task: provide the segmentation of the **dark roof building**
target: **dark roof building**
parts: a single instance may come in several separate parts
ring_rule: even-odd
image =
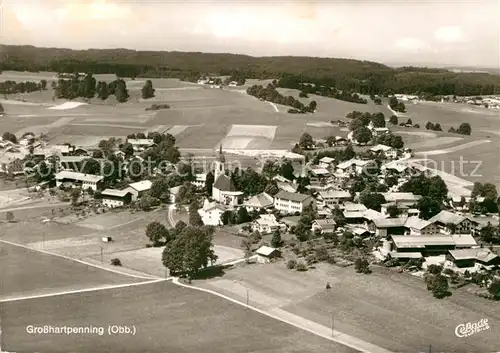
[[[221,191],[230,192],[237,192],[238,190],[235,185],[232,179],[229,177],[225,175],[220,175],[215,182],[213,186],[213,188],[215,188]]]

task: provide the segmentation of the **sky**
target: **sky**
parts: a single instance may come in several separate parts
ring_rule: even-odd
[[[424,1],[360,0],[342,1],[254,0],[250,1],[234,0],[205,1],[201,0],[138,0],[134,1],[90,0],[1,0],[0,43],[81,49],[94,48],[125,48],[141,50],[187,51],[236,53],[257,56],[289,55],[352,58],[401,65],[451,66],[500,67],[500,0],[442,1]]]

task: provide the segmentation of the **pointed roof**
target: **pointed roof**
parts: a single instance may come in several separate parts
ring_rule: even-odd
[[[215,182],[213,186],[213,188],[215,188],[221,191],[225,191],[234,192],[239,191],[236,187],[232,179],[229,177],[225,175],[220,175]]]
[[[224,163],[225,163],[225,156],[224,156],[222,148],[222,144],[220,144],[219,148],[218,161]]]

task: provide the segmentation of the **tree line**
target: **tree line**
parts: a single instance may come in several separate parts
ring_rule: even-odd
[[[363,104],[367,104],[367,100],[359,96],[358,94],[351,90],[339,90],[334,87],[326,86],[323,85],[319,86],[315,84],[305,84],[301,82],[297,76],[287,76],[280,79],[276,82],[277,87],[300,90],[300,97],[304,97],[306,98],[308,94],[313,94],[320,95],[324,97],[334,98],[345,101]]]
[[[299,113],[303,114],[309,112],[313,114],[317,106],[316,101],[311,101],[307,106],[292,96],[284,96],[278,92],[273,84],[268,84],[266,88],[261,85],[253,85],[247,89],[247,94],[251,95],[257,98],[267,101],[282,105],[290,106],[293,108],[288,111],[290,113]]]
[[[470,135],[472,130],[471,131],[471,127],[469,123],[461,123],[459,127],[458,128],[450,127],[448,131],[448,132],[455,133],[463,135]]]
[[[30,92],[46,90],[47,88],[47,81],[43,79],[38,82],[32,81],[28,81],[18,82],[10,80],[0,82],[0,94],[7,94],[26,93],[30,93]]]
[[[126,82],[122,79],[117,79],[109,83],[102,81],[97,82],[91,73],[87,73],[82,79],[78,74],[74,74],[70,79],[66,79],[60,78],[54,86],[55,98],[71,100],[80,97],[84,98],[88,100],[93,98],[97,95],[98,98],[105,101],[109,96],[114,95],[117,101],[121,103],[126,102],[129,97],[128,89],[126,87]]]
[[[484,73],[458,73],[443,69],[437,69],[410,67],[392,68],[375,62],[345,59],[300,57],[253,57],[245,55],[184,52],[148,52],[124,49],[78,50],[2,45],[0,53],[0,70],[74,72],[92,72],[96,74],[115,74],[119,77],[176,78],[186,79],[199,77],[203,72],[223,76],[228,76],[236,72],[247,78],[258,79],[271,79],[287,77],[291,75],[299,77],[301,82],[305,82],[320,86],[334,87],[340,91],[389,96],[395,93],[403,93],[429,97],[447,95],[472,96],[500,94],[500,76]]]

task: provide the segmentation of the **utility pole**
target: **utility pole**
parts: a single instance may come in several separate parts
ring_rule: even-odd
[[[249,291],[247,287],[244,288],[246,288],[247,298],[246,303],[248,309],[249,303]]]
[[[103,263],[103,247],[101,246],[100,248],[100,252],[101,264]]]
[[[432,353],[432,345],[429,345],[429,353]]]

